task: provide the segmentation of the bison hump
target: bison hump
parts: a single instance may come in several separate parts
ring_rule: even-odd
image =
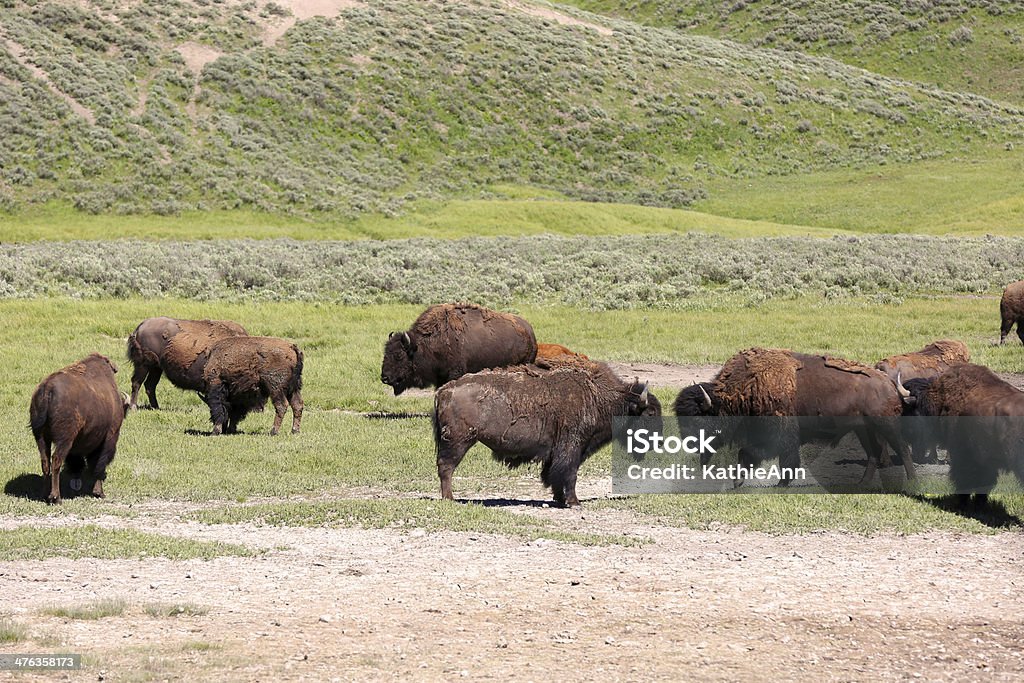
[[[824,356],[824,365],[827,367],[849,373],[860,374],[867,376],[871,376],[877,371],[861,363],[843,358]]]
[[[802,367],[802,363],[785,350],[753,348],[741,352],[729,359],[715,378],[715,391],[721,402],[725,413],[733,415],[792,415],[795,407],[796,387],[796,372]]]

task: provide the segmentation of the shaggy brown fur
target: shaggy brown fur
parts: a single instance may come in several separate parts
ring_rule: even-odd
[[[939,340],[928,345],[919,351],[891,356],[878,362],[874,367],[883,372],[894,381],[898,378],[905,380],[936,377],[951,367],[970,361],[970,351],[964,343],[956,340]]]
[[[749,415],[768,416],[795,415],[796,373],[802,366],[788,350],[752,348],[738,353],[728,360],[714,379],[715,395],[721,403],[722,414],[741,416]]]
[[[392,387],[396,396],[409,387],[427,388],[439,386],[466,373],[517,364],[534,362],[537,352],[537,344],[531,325],[519,316],[498,312],[472,304],[443,304],[430,307],[420,315],[408,332],[393,332],[386,343],[381,373],[381,382]]]
[[[261,411],[269,397],[275,409],[275,418],[271,433],[277,435],[289,404],[293,414],[293,433],[299,432],[303,408],[301,393],[304,357],[302,353],[294,343],[279,338],[239,336],[224,339],[216,343],[210,351],[204,372],[204,387],[213,425],[213,434],[237,432],[237,425],[251,410]]]
[[[585,359],[589,357],[575,352],[562,345],[558,344],[538,343],[536,358],[536,362],[539,366],[543,361],[552,360],[556,360],[562,357],[579,357]]]
[[[127,354],[134,366],[130,404],[132,408],[136,407],[140,388],[144,383],[151,408],[159,408],[155,392],[156,387],[163,373],[176,386],[188,390],[201,391],[203,387],[203,370],[211,348],[216,342],[228,337],[246,335],[245,329],[236,322],[223,320],[183,320],[161,317],[144,320],[128,338]]]
[[[660,415],[660,406],[643,383],[624,383],[605,364],[589,362],[591,367],[563,367],[547,370],[526,366],[468,374],[441,387],[436,394],[433,421],[438,473],[443,498],[453,499],[451,482],[453,473],[469,448],[479,441],[491,449],[495,458],[513,467],[530,462],[542,463],[541,480],[552,489],[556,503],[568,506],[580,505],[575,488],[579,465],[612,439],[612,416]]]
[[[959,491],[977,493],[983,498],[994,487],[1000,471],[1014,472],[1020,482],[1024,484],[1024,420],[1010,419],[1024,416],[1024,394],[982,365],[962,364],[950,369],[935,379],[908,381],[909,392],[901,386],[908,414],[947,418],[933,426],[939,439],[948,449],[950,458],[950,475]]]
[[[1002,295],[1000,305],[1001,322],[1000,337],[1000,344],[1003,344],[1012,327],[1016,324],[1018,336],[1024,344],[1024,280],[1008,284]]]
[[[30,404],[30,425],[39,450],[43,477],[49,480],[47,502],[53,504],[61,503],[60,472],[66,461],[71,473],[73,489],[81,485],[81,473],[87,463],[96,478],[92,493],[96,497],[104,497],[103,486],[107,468],[114,457],[120,430],[127,408],[126,397],[119,393],[114,374],[118,370],[105,355],[92,354],[87,357],[48,376],[35,390]]]
[[[881,454],[881,442],[889,443],[901,456],[908,478],[914,478],[914,468],[893,418],[902,413],[902,402],[894,384],[881,372],[853,361],[821,355],[800,354],[785,350],[753,348],[741,352],[729,359],[711,384],[689,387],[681,392],[675,403],[677,416],[720,415],[750,417],[781,416],[852,419],[781,422],[770,435],[762,430],[740,449],[741,462],[753,463],[778,454],[782,468],[799,465],[798,443],[823,439],[834,441],[851,431],[856,433],[869,459],[864,481],[872,479]],[[735,440],[744,443],[743,431]]]

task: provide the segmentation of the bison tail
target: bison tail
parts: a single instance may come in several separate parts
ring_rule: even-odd
[[[48,407],[50,400],[50,392],[48,387],[42,386],[36,390],[32,397],[30,407],[30,427],[35,438],[38,438],[48,419]]]
[[[435,450],[435,456],[440,454],[442,442],[442,428],[440,422],[439,414],[440,408],[437,394],[435,394],[434,407],[431,416],[432,427]]]
[[[302,389],[302,375],[304,363],[304,356],[302,352],[297,346],[293,344],[292,348],[296,356],[296,360],[289,384],[289,393],[291,394]]]
[[[147,351],[138,340],[138,333],[143,323],[141,323],[129,336],[127,342],[126,354],[128,359],[136,366],[143,365],[159,365],[159,358],[150,351]]]

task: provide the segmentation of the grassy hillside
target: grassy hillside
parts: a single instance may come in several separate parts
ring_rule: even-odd
[[[780,48],[831,57],[879,73],[933,84],[948,90],[975,92],[995,99],[1024,103],[1024,6],[1016,0],[855,0],[844,2],[825,0],[562,0],[566,4],[658,26],[740,41],[755,46]]]
[[[507,187],[540,187],[568,198],[680,208],[703,198],[721,179],[753,179],[826,170],[860,168],[1020,146],[1023,112],[979,97],[945,92],[866,73],[828,60],[777,52],[587,15],[573,20],[528,2],[477,0],[456,3],[387,1],[339,2],[339,16],[300,19],[278,36],[294,19],[283,6],[260,0],[237,5],[146,0],[128,5],[97,0],[38,2],[3,0],[0,14],[0,207],[17,213],[34,204],[72,205],[79,211],[110,215],[240,210],[334,219],[397,214],[416,201],[505,198]]]

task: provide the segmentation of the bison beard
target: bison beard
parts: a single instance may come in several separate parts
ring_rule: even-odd
[[[261,411],[269,397],[275,409],[275,418],[271,434],[278,434],[289,404],[293,413],[293,433],[299,433],[303,408],[301,393],[302,383],[303,355],[296,345],[285,340],[267,337],[236,337],[219,341],[211,351],[204,373],[207,404],[210,410],[213,434],[236,433],[238,423],[253,411]]]
[[[420,315],[408,331],[392,333],[386,343],[381,371],[381,382],[392,387],[396,396],[411,387],[423,388],[440,386],[465,374],[486,369],[534,362],[537,354],[537,344],[531,325],[521,317],[492,310],[471,304],[444,304],[430,307]]]
[[[107,468],[115,455],[120,430],[127,408],[127,397],[119,393],[114,375],[116,368],[104,355],[93,354],[48,376],[37,388],[32,397],[30,408],[30,425],[39,450],[43,477],[48,480],[47,502],[55,505],[61,503],[60,472],[66,463],[74,481],[79,481],[84,467],[88,464],[95,478],[92,494],[97,497],[104,497],[103,485]]]
[[[433,417],[433,431],[442,498],[453,499],[451,482],[454,471],[471,446],[479,441],[491,449],[494,456],[512,468],[529,462],[540,462],[542,482],[552,489],[555,503],[566,506],[580,505],[575,488],[579,466],[592,454],[612,439],[612,416],[660,415],[660,406],[643,383],[623,383],[607,366],[586,361],[591,367],[563,367],[550,371],[528,366],[471,374],[446,384],[436,393]]]

